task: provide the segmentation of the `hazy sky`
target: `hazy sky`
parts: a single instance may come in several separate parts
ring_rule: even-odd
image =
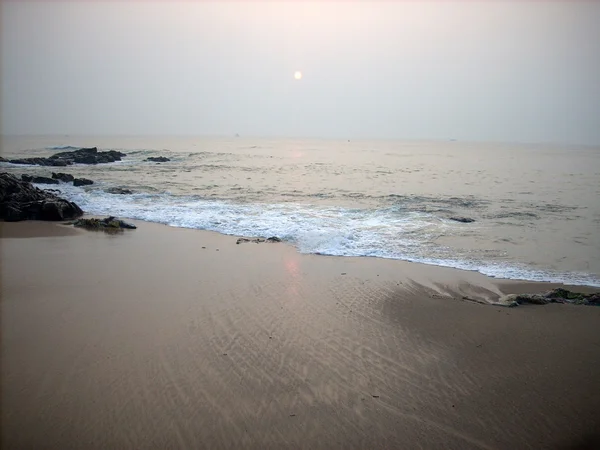
[[[390,138],[457,139],[600,144],[600,2],[491,2],[477,1],[412,2],[272,1],[268,2],[144,1],[1,2],[1,125],[4,134],[172,134]],[[303,79],[294,80],[294,70],[302,70]]]

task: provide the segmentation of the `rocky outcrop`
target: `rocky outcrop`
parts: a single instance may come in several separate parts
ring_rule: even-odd
[[[85,178],[74,178],[73,182],[73,186],[81,186],[90,185],[94,183],[93,181]]]
[[[75,204],[59,197],[53,193],[38,189],[30,183],[19,179],[13,175],[6,173],[0,173],[0,220],[10,221],[33,220],[45,220],[54,221],[69,220],[81,216],[84,212]]]
[[[56,173],[52,172],[52,178],[63,182],[73,182],[74,180],[74,176],[70,174],[62,173]]]
[[[112,187],[107,189],[104,191],[111,194],[126,195],[133,194],[133,191],[126,189],[118,187]]]
[[[475,220],[471,218],[463,217],[450,217],[449,220],[451,220],[463,223],[470,223],[475,222]]]
[[[76,178],[72,175],[63,173],[56,173],[52,172],[52,178],[37,176],[33,176],[24,174],[20,177],[25,182],[45,184],[59,184],[59,181],[68,182],[73,182],[73,186],[82,186],[94,184],[94,181],[84,178]]]
[[[251,239],[247,238],[239,238],[236,242],[236,244],[247,243],[264,243],[262,242],[274,243],[281,242],[281,239],[277,237],[273,236],[266,239],[258,238]]]
[[[85,228],[91,230],[114,231],[125,229],[136,229],[136,226],[115,218],[116,217],[110,216],[103,219],[92,218],[86,219],[79,219],[72,223],[76,227],[80,227]]]
[[[567,303],[579,305],[585,305],[600,306],[600,292],[591,294],[579,293],[560,288],[557,288],[542,294],[512,294],[502,297],[498,302],[499,305],[512,307],[524,304],[531,304],[544,305],[550,303]]]
[[[14,164],[34,165],[47,166],[65,166],[69,165],[67,161],[61,160],[53,160],[49,158],[24,158],[20,159],[14,159],[7,161]]]
[[[113,150],[103,152],[99,152],[97,148],[92,148],[83,148],[78,150],[58,153],[46,158],[37,157],[35,158],[26,158],[9,160],[8,162],[16,164],[38,165],[45,166],[67,166],[75,163],[84,164],[96,164],[109,163],[121,160],[127,154]]]
[[[59,182],[58,180],[51,178],[40,176],[32,176],[24,174],[22,174],[21,179],[23,181],[31,183],[44,184],[58,184]]]
[[[170,159],[166,157],[162,156],[158,157],[149,157],[144,161],[161,162],[166,162],[170,161]]]

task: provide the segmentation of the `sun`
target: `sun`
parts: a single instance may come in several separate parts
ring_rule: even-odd
[[[302,77],[302,72],[298,71],[295,71],[294,76],[294,77],[296,80],[300,80]]]

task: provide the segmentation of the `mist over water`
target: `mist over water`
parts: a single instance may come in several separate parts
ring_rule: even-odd
[[[42,156],[66,149],[97,145],[101,150],[116,149],[128,154],[121,162],[97,166],[77,165],[65,168],[22,166],[0,163],[2,171],[50,176],[52,169],[92,179],[96,184],[82,188],[60,183],[58,187],[64,196],[78,203],[87,213],[114,215],[241,236],[278,236],[295,245],[301,252],[345,256],[366,256],[399,259],[479,271],[495,277],[600,285],[600,204],[600,148],[551,145],[520,145],[427,141],[373,141],[223,138],[151,138],[35,137],[2,139],[4,157]],[[104,191],[113,185],[133,190],[133,195],[111,195]],[[145,161],[148,156],[166,156],[172,160],[161,164]],[[464,224],[449,219],[458,215],[475,219],[474,223]]]

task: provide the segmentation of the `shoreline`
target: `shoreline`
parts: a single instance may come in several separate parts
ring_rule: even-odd
[[[93,177],[98,175],[103,181],[89,192],[62,182],[57,187],[62,195],[77,202],[95,215],[111,215],[116,209],[122,217],[135,217],[155,223],[168,223],[178,227],[186,226],[200,230],[210,230],[230,235],[250,237],[264,234],[287,237],[304,251],[321,255],[383,258],[478,272],[493,278],[538,282],[583,286],[600,287],[600,268],[596,266],[595,255],[579,247],[586,242],[574,237],[576,245],[568,245],[569,239],[565,240],[565,246],[552,246],[552,250],[527,247],[527,242],[537,242],[533,235],[526,241],[521,241],[531,229],[519,220],[504,222],[495,217],[494,209],[480,217],[475,211],[435,209],[425,221],[435,230],[432,240],[423,233],[407,230],[405,244],[397,248],[388,236],[405,235],[403,226],[385,216],[387,209],[393,208],[397,199],[409,200],[410,196],[391,194],[380,196],[366,195],[365,200],[386,198],[392,202],[380,205],[364,203],[361,196],[359,201],[353,196],[336,198],[331,200],[294,204],[294,213],[311,223],[311,208],[319,210],[317,224],[301,232],[289,226],[290,213],[287,209],[287,202],[278,197],[268,204],[276,209],[276,214],[261,215],[263,202],[252,201],[238,205],[230,197],[211,194],[201,198],[186,190],[146,192],[143,188],[137,191],[135,178],[122,182],[114,176],[121,173],[114,166],[125,160],[102,165],[73,165],[64,176]],[[334,239],[320,239],[320,232],[330,233],[334,225],[320,209],[334,206],[342,216],[351,212],[355,205],[361,214],[356,226],[351,226]],[[185,169],[185,160],[174,160],[158,172],[182,177],[181,184],[192,183],[192,169]],[[143,194],[141,198],[115,195],[106,187],[114,184],[132,190],[131,194]],[[530,212],[526,211],[510,211],[497,216],[542,218],[542,212]],[[369,230],[369,219],[384,225],[390,234]],[[459,201],[462,197],[446,198],[442,195],[428,200],[445,204]],[[238,220],[245,215],[257,217],[242,226],[237,226]],[[145,195],[155,196],[160,192],[166,196],[149,202],[142,200]],[[26,166],[35,173],[39,170],[48,175],[47,170],[34,166]],[[467,226],[460,224],[461,220],[480,222]],[[548,224],[546,220],[539,223],[540,229],[546,229]],[[370,210],[375,218],[363,217]],[[285,225],[281,228],[278,224],[283,216]],[[481,199],[473,202],[489,203],[490,200]],[[46,185],[35,185],[41,190],[47,189]],[[178,204],[178,196],[184,199],[183,204]],[[548,204],[550,209],[563,206]],[[425,202],[424,211],[428,211],[429,204]],[[406,210],[409,215],[421,210],[416,211]],[[446,233],[445,227],[451,227],[451,231]],[[492,232],[498,226],[499,234]],[[140,160],[136,164],[148,164]]]
[[[504,283],[474,272],[375,258],[325,257],[298,253],[294,247],[285,243],[236,244],[236,238],[216,233],[134,221],[140,227],[115,235],[76,229],[53,223],[32,223],[24,239],[6,232],[24,223],[2,223],[0,244],[2,287],[2,444],[8,448],[267,448],[411,448],[416,443],[426,448],[476,449],[561,448],[581,442],[600,428],[600,392],[593,388],[600,377],[598,357],[600,308],[557,304],[508,308],[461,301],[463,295],[490,299],[514,289],[514,282]],[[516,283],[519,290],[549,286],[545,283]]]
[[[299,255],[310,257],[357,260],[367,260],[384,261],[383,264],[399,264],[401,268],[413,266],[416,268],[408,272],[432,271],[430,278],[444,274],[445,278],[453,274],[455,278],[472,280],[472,276],[465,275],[471,274],[479,278],[482,284],[488,286],[490,282],[498,288],[497,292],[504,295],[540,293],[557,288],[564,288],[574,292],[586,294],[600,292],[600,286],[520,279],[498,278],[483,274],[477,271],[397,259],[366,256],[346,256],[300,253],[293,244],[285,241],[275,243],[261,243],[261,245],[277,245],[289,247]],[[63,222],[37,221],[29,220],[18,222],[0,222],[0,239],[19,238],[56,237],[76,236],[84,233],[97,232],[74,227]],[[177,230],[185,230],[189,232],[206,233],[210,236],[218,236],[231,239],[233,243],[242,236],[225,234],[215,231],[178,227],[136,219],[125,218],[126,220],[141,227],[149,226]],[[81,218],[102,218],[102,215],[84,214]],[[240,245],[258,245],[250,242]],[[482,281],[487,279],[488,283]]]

